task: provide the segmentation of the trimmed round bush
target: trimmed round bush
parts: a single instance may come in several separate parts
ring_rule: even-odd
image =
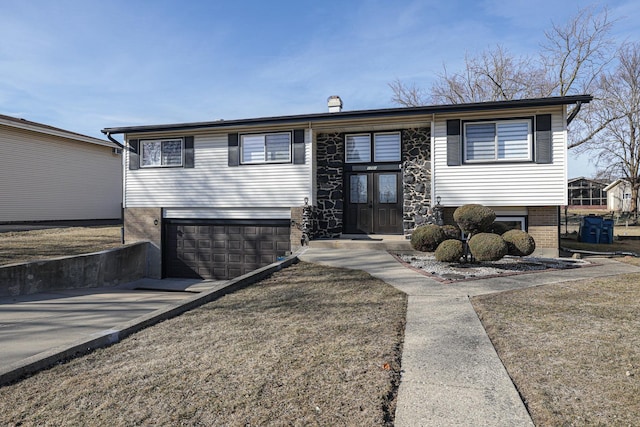
[[[471,253],[477,261],[496,261],[504,257],[508,252],[507,243],[498,235],[490,233],[480,233],[471,237],[468,243]]]
[[[445,234],[448,239],[460,239],[461,237],[461,231],[457,226],[453,225],[445,225],[441,227]]]
[[[501,236],[506,243],[508,248],[508,254],[514,256],[527,256],[533,253],[536,247],[534,239],[525,231],[512,229],[506,232]]]
[[[440,226],[432,224],[428,224],[416,228],[412,234],[411,239],[411,245],[416,250],[424,252],[433,252],[438,246],[441,243],[446,239],[445,233]]]
[[[440,262],[459,262],[464,254],[464,250],[463,243],[459,240],[453,239],[449,239],[441,243],[437,248],[435,252],[435,259]]]
[[[470,234],[474,234],[486,231],[494,221],[496,216],[493,210],[484,206],[476,204],[467,204],[456,209],[453,216],[455,221],[463,232]]]
[[[501,222],[493,222],[486,231],[494,234],[501,235],[502,235],[508,231],[509,231],[509,229],[507,225]]]

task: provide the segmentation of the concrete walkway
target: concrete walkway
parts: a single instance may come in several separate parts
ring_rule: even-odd
[[[217,282],[204,282],[200,280],[179,279],[161,280],[144,279],[117,287],[65,290],[49,293],[42,293],[17,297],[0,297],[0,367],[5,367],[50,349],[73,343],[87,336],[98,333],[193,296],[195,292],[199,292],[210,288]]]
[[[544,272],[447,284],[443,284],[403,266],[385,251],[342,249],[308,248],[299,256],[300,260],[326,265],[363,270],[408,294],[408,305],[402,361],[402,378],[398,393],[395,426],[533,426],[530,416],[469,301],[471,296],[579,279],[614,275],[632,272],[640,272],[640,268],[606,259],[591,259],[601,265],[577,269]]]

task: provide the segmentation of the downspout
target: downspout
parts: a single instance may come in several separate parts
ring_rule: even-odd
[[[581,108],[582,103],[581,101],[577,101],[576,103],[576,107],[572,110],[567,119],[567,121],[566,125],[568,126],[577,115],[579,112]]]
[[[112,137],[110,132],[105,132],[106,135],[109,140],[117,145],[122,149],[124,149],[125,148],[123,144],[116,140]]]

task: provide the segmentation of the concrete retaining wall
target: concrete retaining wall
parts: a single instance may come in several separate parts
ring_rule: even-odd
[[[94,253],[4,266],[0,268],[0,297],[24,295],[66,289],[89,288],[107,286],[112,286],[137,280],[145,277],[149,242],[139,242],[119,248]]]

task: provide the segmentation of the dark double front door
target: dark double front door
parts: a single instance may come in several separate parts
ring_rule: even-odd
[[[402,174],[398,171],[350,171],[345,173],[345,223],[344,230],[346,234],[402,234],[403,230],[402,223],[403,200],[402,195]]]

